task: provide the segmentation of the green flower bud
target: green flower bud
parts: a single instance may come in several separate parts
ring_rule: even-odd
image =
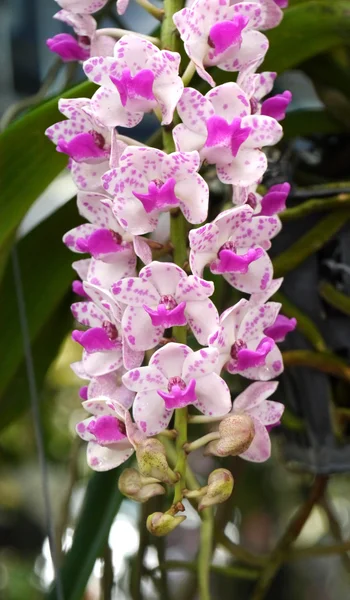
[[[234,480],[232,474],[226,469],[219,468],[213,471],[209,476],[207,489],[205,495],[201,499],[199,506],[199,510],[203,510],[203,509],[213,505],[223,503],[231,496],[234,484]]]
[[[145,477],[152,477],[166,483],[174,483],[177,479],[176,475],[171,470],[167,462],[165,447],[160,441],[154,438],[149,438],[144,440],[139,444],[137,445],[136,454],[138,465],[141,475]]]
[[[230,414],[221,421],[219,428],[220,439],[210,442],[206,449],[206,454],[211,454],[222,457],[239,455],[248,449],[254,437],[255,433],[254,423],[251,417],[246,414]]]
[[[187,518],[184,516],[173,516],[169,514],[160,512],[156,512],[152,514],[147,518],[146,526],[149,532],[158,537],[165,536],[171,532]]]
[[[143,484],[142,478],[137,470],[132,468],[128,468],[123,471],[118,481],[118,487],[122,494],[131,499],[138,502],[144,503],[150,498],[159,495],[163,495],[165,492],[164,488],[158,483],[155,482]]]

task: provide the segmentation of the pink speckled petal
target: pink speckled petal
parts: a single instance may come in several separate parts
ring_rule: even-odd
[[[276,390],[278,386],[278,382],[273,381],[269,382],[256,382],[248,386],[240,395],[235,398],[233,405],[233,412],[250,412],[250,410],[257,407],[269,398]]]
[[[144,359],[144,351],[136,350],[130,347],[130,345],[125,341],[123,341],[122,352],[123,350],[123,364],[126,369],[132,369],[141,365]]]
[[[101,201],[107,199],[104,195],[96,193],[86,192],[78,192],[77,199],[77,205],[80,215],[98,227],[104,227],[118,233],[122,236],[124,232],[114,217],[110,207],[104,205]]]
[[[158,304],[160,301],[160,297],[164,295],[175,295],[177,287],[182,280],[186,281],[187,279],[186,273],[174,263],[166,262],[154,261],[140,271],[140,279],[147,284],[153,286],[153,297],[148,300],[146,297],[142,304],[143,305],[149,302]],[[157,297],[155,290],[159,293]]]
[[[210,102],[214,109],[216,115],[224,118],[228,122],[232,122],[235,117],[245,117],[250,114],[250,105],[248,97],[236,83],[230,82],[219,86],[209,92],[206,97]]]
[[[112,127],[119,126],[130,127],[134,127],[143,119],[143,112],[133,112],[125,108],[122,104],[118,93],[103,87],[96,91],[91,100],[91,105],[95,115],[105,126]]]
[[[214,108],[206,96],[204,96],[198,91],[193,88],[185,88],[182,95],[177,108],[180,117],[183,123],[190,131],[202,136],[207,136],[206,120],[215,114]]]
[[[134,392],[141,392],[160,389],[166,389],[168,384],[168,380],[159,368],[151,365],[134,369],[124,374],[123,378],[123,382],[126,387]]]
[[[223,183],[241,186],[249,186],[261,178],[267,169],[267,159],[264,153],[257,149],[246,149],[242,147],[238,154],[231,163],[216,167],[218,177]]]
[[[89,14],[94,13],[98,11],[104,7],[108,0],[56,0],[61,7],[73,13],[82,14]]]
[[[122,321],[123,332],[126,340],[131,349],[139,352],[148,350],[158,345],[164,333],[164,327],[156,327],[153,325],[150,317],[145,310],[141,307],[128,306],[124,313]]]
[[[266,461],[270,457],[271,451],[271,443],[269,435],[265,426],[256,418],[252,417],[254,423],[255,433],[253,440],[251,444],[248,449],[239,456],[246,460],[253,462],[262,462]]]
[[[167,379],[176,376],[181,376],[182,370],[186,357],[194,353],[188,346],[181,344],[170,342],[153,354],[150,360],[150,365],[158,367],[160,369]]]
[[[207,347],[191,353],[187,356],[183,364],[182,373],[182,377],[185,382],[189,382],[193,378],[197,379],[213,372],[218,358],[218,349],[211,347]]]
[[[87,402],[92,401],[92,399],[100,396],[104,396],[111,400],[114,400],[121,404],[124,408],[128,409],[131,407],[135,394],[130,390],[126,388],[122,382],[122,376],[125,371],[126,370],[123,369],[110,373],[91,379],[91,380],[88,386],[88,396],[89,400]],[[100,411],[96,414],[102,414]],[[112,410],[108,407],[109,410]]]
[[[111,290],[114,298],[119,302],[132,306],[141,307],[145,304],[152,306],[158,304],[160,300],[160,295],[152,282],[145,278],[137,277],[129,277],[131,278],[126,278],[116,281],[112,286]],[[149,268],[150,267],[145,267],[142,271]]]
[[[149,264],[152,260],[152,251],[145,238],[136,235],[133,239],[133,244],[135,253],[141,260],[145,265]]]
[[[205,300],[213,294],[214,290],[214,286],[213,282],[207,281],[199,277],[192,275],[187,276],[180,279],[177,286],[175,296],[178,302],[184,301],[185,302],[199,302]]]
[[[87,301],[79,302],[72,304],[71,309],[73,315],[76,320],[81,324],[85,326],[92,327],[101,327],[102,323],[105,318],[104,312],[99,309],[93,302]]]
[[[196,391],[197,401],[193,404],[199,411],[208,416],[219,416],[227,414],[230,410],[232,405],[230,391],[226,383],[220,376],[215,373],[211,373],[196,380]]]
[[[86,373],[91,377],[103,375],[121,368],[123,363],[121,345],[119,349],[102,352],[95,352],[89,355],[85,350],[83,353],[83,363]]]
[[[219,323],[219,316],[215,306],[209,299],[201,302],[187,302],[185,312],[187,322],[198,342],[203,345],[207,344],[208,338],[216,329]]]
[[[117,0],[116,4],[117,8],[117,11],[118,15],[123,15],[127,9],[129,2],[129,0]]]
[[[103,186],[102,188],[101,178],[109,168],[109,164],[108,161],[104,161],[97,164],[82,163],[78,163],[71,159],[70,166],[70,170],[72,178],[78,189],[83,191],[88,190],[91,192],[103,192]]]
[[[63,22],[72,27],[77,35],[81,36],[85,36],[92,37],[96,29],[96,20],[91,16],[87,14],[80,14],[72,12],[70,8],[69,10],[62,10],[56,13],[53,18]]]
[[[175,193],[180,201],[180,207],[187,221],[193,224],[198,224],[203,223],[206,219],[208,214],[209,192],[208,184],[205,181],[199,174],[194,174],[189,178],[178,181],[175,187]]]
[[[247,293],[255,293],[264,291],[271,283],[273,276],[273,268],[271,260],[267,253],[261,247],[262,256],[255,261],[251,262],[246,273],[225,273],[223,276],[233,287]],[[241,248],[237,249],[237,254],[244,254],[245,250]]]
[[[279,142],[283,135],[283,129],[276,119],[268,116],[256,115],[247,116],[242,119],[242,127],[249,127],[251,131],[248,138],[246,140],[243,145],[244,148],[260,148],[267,146],[274,145]]]
[[[97,443],[92,441],[88,443],[87,452],[87,460],[88,464],[93,470],[102,472],[110,470],[118,466],[123,463],[133,454],[134,450],[129,441],[126,439],[108,446],[101,446]]]
[[[206,133],[202,134],[199,134],[193,131],[183,124],[178,124],[180,125],[176,125],[172,132],[175,145],[177,151],[200,151],[203,146],[204,146],[207,135]]]
[[[133,417],[139,428],[148,436],[155,435],[167,428],[173,412],[166,410],[164,402],[155,389],[151,391],[140,392],[136,395],[133,407]]]

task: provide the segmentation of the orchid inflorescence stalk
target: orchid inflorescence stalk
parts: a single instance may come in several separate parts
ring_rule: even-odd
[[[188,490],[186,484],[187,454],[198,447],[217,457],[238,456],[257,463],[270,458],[270,429],[279,424],[284,406],[269,399],[278,385],[273,379],[284,370],[278,343],[297,323],[279,314],[281,304],[269,300],[283,282],[273,278],[273,267],[267,251],[282,225],[277,213],[284,210],[290,184],[273,185],[263,196],[256,191],[268,166],[263,147],[276,144],[282,137],[281,121],[292,96],[289,91],[264,99],[272,90],[276,73],[258,71],[269,45],[263,31],[279,25],[286,0],[196,0],[184,8],[178,0],[166,0],[163,12],[145,1],[139,3],[162,20],[160,41],[128,32],[98,29],[92,14],[105,6],[107,0],[57,0],[62,9],[54,16],[73,27],[76,37],[64,33],[48,41],[48,46],[66,61],[82,61],[85,75],[99,87],[91,98],[61,99],[58,107],[66,119],[49,127],[46,134],[69,159],[69,168],[77,188],[77,209],[87,222],[67,232],[63,240],[70,250],[90,256],[72,263],[78,277],[72,289],[81,298],[71,306],[74,317],[84,328],[73,331],[73,339],[83,347],[82,360],[72,365],[74,372],[87,383],[80,390],[83,408],[91,415],[77,425],[77,434],[87,442],[87,460],[92,470],[105,471],[119,466],[135,452],[137,467],[123,470],[118,486],[126,496],[140,502],[165,492],[164,484],[174,487],[174,502],[166,512],[150,515],[146,524],[154,535],[165,535],[184,520],[182,499],[189,497],[201,510],[226,500],[233,490],[232,474],[224,468],[212,471],[204,488]],[[164,152],[119,134],[118,127],[133,129],[148,112],[155,112],[163,127]],[[215,166],[218,179],[232,191],[232,204],[208,223],[209,188],[205,178],[208,164]],[[212,299],[215,288],[210,273],[225,279],[230,286],[248,295],[220,314]],[[228,383],[235,373],[254,381],[232,403]],[[236,74],[238,79],[216,86],[213,67]],[[191,430],[197,424],[214,422],[214,429],[197,440]],[[164,437],[175,439],[176,459],[170,467]],[[188,85],[195,74],[196,80],[212,87],[206,95]],[[181,69],[180,37],[189,60]],[[125,11],[127,1],[117,0],[118,13]],[[188,332],[195,349],[186,345]]]

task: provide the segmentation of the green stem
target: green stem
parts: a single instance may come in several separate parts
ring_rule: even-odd
[[[287,209],[278,215],[282,222],[287,222],[308,216],[308,215],[324,211],[340,209],[346,206],[350,205],[350,195],[344,193],[330,198],[321,200],[319,199],[311,199],[295,207]]]
[[[183,447],[187,440],[187,407],[176,409],[175,414],[175,428],[178,432],[178,436],[175,445],[176,445],[177,459],[174,470],[180,474],[180,480],[174,485],[174,498],[173,503],[181,502],[183,498],[182,490],[185,486],[187,456]]]
[[[336,356],[331,353],[325,352],[316,352],[305,350],[297,350],[293,351],[288,351],[283,353],[284,366],[301,366],[310,367],[323,372],[328,373],[337,377],[350,381],[350,367],[344,362]]]
[[[199,596],[200,600],[211,600],[210,591],[210,567],[213,544],[213,510],[210,506],[202,511],[202,518],[200,536],[200,543],[198,557],[198,574]]]
[[[257,578],[260,571],[238,566],[227,566],[209,565],[210,570],[221,575],[229,577],[234,577],[244,579],[253,580]],[[197,572],[197,564],[194,562],[188,562],[172,560],[173,561],[167,561],[155,569],[168,570],[188,570],[195,573]]]
[[[191,61],[190,61],[187,66],[182,76],[182,80],[185,87],[188,86],[193,77],[196,72],[196,68],[195,64]]]
[[[173,17],[174,13],[182,9],[185,0],[164,0],[163,6],[164,8],[164,17],[161,28],[161,40],[162,48],[172,51],[177,51],[180,41],[173,21]]]
[[[255,555],[250,552],[241,546],[229,540],[223,532],[219,532],[217,535],[217,539],[220,544],[228,551],[229,551],[236,560],[246,563],[255,567],[260,567],[264,566],[267,562],[268,556],[261,556]]]
[[[335,287],[328,283],[324,282],[320,284],[319,291],[322,298],[327,301],[327,303],[350,317],[350,297],[337,290]]]
[[[274,266],[274,276],[277,277],[283,276],[297,267],[309,257],[320,249],[344,226],[350,217],[350,209],[342,210],[336,211],[323,219],[309,231],[295,242],[290,248],[275,258],[273,262]]]
[[[164,10],[157,7],[147,0],[136,0],[137,4],[138,4],[147,11],[147,12],[160,21],[162,21],[164,17]]]
[[[212,441],[216,440],[220,438],[220,434],[217,432],[213,432],[207,434],[196,440],[190,443],[187,443],[185,447],[186,452],[189,453],[202,447]]]
[[[287,558],[289,548],[299,535],[310,515],[313,508],[320,500],[325,492],[328,480],[327,476],[320,475],[316,477],[308,497],[304,503],[296,513],[290,522],[285,532],[282,536],[271,554],[267,563],[262,571],[252,597],[252,600],[263,600],[266,596],[274,578],[280,567]]]
[[[188,423],[193,424],[204,424],[217,422],[222,420],[222,416],[212,417],[210,417],[202,415],[189,415],[188,418]]]
[[[297,328],[314,347],[317,351],[327,351],[327,346],[320,332],[312,320],[284,296],[281,292],[277,292],[274,296],[274,300],[282,304],[282,310],[285,315],[290,318],[295,317],[297,320]]]
[[[350,540],[347,540],[336,544],[328,545],[315,546],[304,548],[296,549],[292,549],[290,553],[287,558],[288,562],[298,560],[302,560],[306,558],[313,557],[320,557],[343,554],[350,552]]]

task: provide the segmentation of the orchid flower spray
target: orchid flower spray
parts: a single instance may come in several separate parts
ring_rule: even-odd
[[[100,472],[119,467],[119,488],[127,497],[142,502],[173,488],[173,500],[165,510],[148,516],[147,527],[156,537],[169,533],[185,519],[186,498],[190,498],[203,513],[230,497],[233,487],[232,473],[220,467],[220,457],[235,456],[258,463],[268,460],[271,450],[270,430],[279,425],[285,406],[273,399],[284,364],[278,344],[296,325],[296,320],[280,315],[281,305],[272,298],[283,281],[275,279],[269,250],[282,225],[278,214],[284,210],[290,186],[279,182],[264,191],[263,178],[268,166],[265,149],[279,142],[283,135],[283,119],[292,94],[272,94],[276,73],[261,70],[269,42],[264,32],[279,25],[286,0],[195,0],[185,5],[181,0],[165,0],[162,11],[146,0],[139,3],[161,21],[159,39],[117,29],[98,29],[98,16],[108,3],[104,0],[57,0],[61,9],[54,17],[73,27],[73,34],[62,34],[48,40],[48,47],[65,61],[81,62],[82,73],[95,85],[92,98],[60,99],[59,107],[63,119],[47,129],[46,134],[66,160],[77,189],[77,207],[83,223],[65,233],[64,244],[75,254],[73,291],[78,296],[71,308],[76,324],[72,337],[82,348],[82,359],[71,366],[83,383],[80,394],[86,416],[76,426],[77,434],[86,442],[88,465]],[[194,477],[188,477],[187,455],[200,447],[218,463],[205,486],[194,484]],[[156,147],[135,140],[134,128],[151,112],[160,120]],[[211,203],[209,171],[227,188],[226,203]],[[117,10],[122,15],[128,3],[117,0]],[[198,423],[209,429],[198,438]],[[233,394],[240,380],[242,392]]]

